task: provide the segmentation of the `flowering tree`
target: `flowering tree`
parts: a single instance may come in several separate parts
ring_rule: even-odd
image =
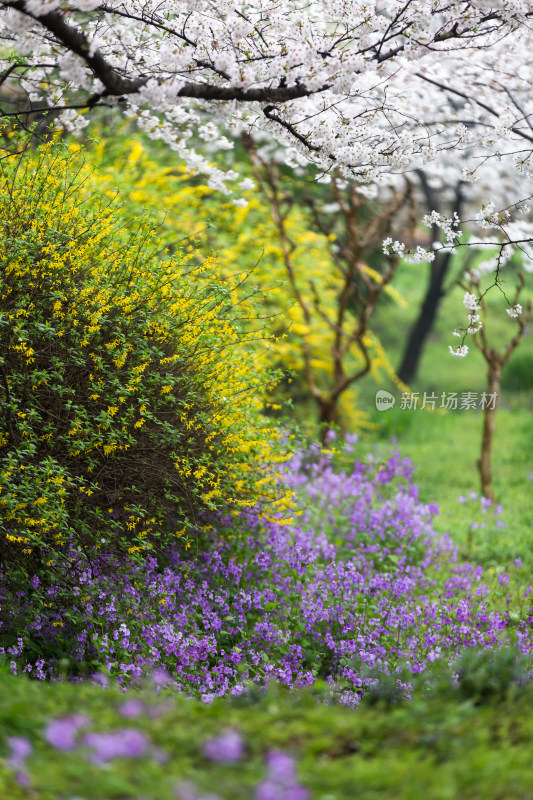
[[[417,180],[413,183],[419,216],[426,212],[435,212],[428,218],[430,239],[435,256],[427,269],[426,288],[417,317],[408,335],[398,373],[399,379],[408,384],[416,377],[424,346],[435,322],[441,301],[474,262],[482,262],[482,272],[494,273],[500,265],[498,279],[503,276],[502,265],[514,252],[526,272],[533,272],[533,261],[529,247],[524,247],[533,237],[533,227],[527,203],[520,210],[512,206],[517,197],[528,197],[531,193],[531,177],[509,168],[508,159],[482,159],[467,182],[462,179],[465,160],[462,154],[443,152],[437,162],[417,171]],[[447,217],[461,221],[461,227],[465,228],[462,244],[468,250],[459,261],[455,260],[456,248],[442,247],[441,240],[446,238],[446,231],[442,231],[439,220]],[[495,208],[508,209],[506,213],[493,214]],[[517,246],[501,247],[505,242],[515,242]]]
[[[431,160],[440,149],[488,148],[488,154],[501,151],[501,141],[533,138],[526,95],[531,66],[529,21],[533,15],[526,0],[390,0],[379,2],[250,2],[246,4],[194,0],[178,5],[170,0],[155,3],[144,0],[3,0],[0,5],[3,81],[17,79],[32,105],[57,111],[74,126],[84,123],[74,114],[101,105],[123,103],[130,113],[141,115],[144,127],[182,151],[194,127],[202,138],[225,146],[209,116],[232,125],[244,119],[248,125],[265,128],[324,169],[335,165],[368,181],[384,173],[406,169],[414,160]],[[520,60],[510,53],[520,46]]]
[[[383,293],[398,297],[390,285],[398,265],[398,256],[385,258],[380,272],[364,263],[378,251],[385,234],[390,232],[400,207],[411,205],[412,185],[408,181],[401,191],[397,191],[381,209],[373,207],[359,194],[357,183],[340,180],[337,170],[332,170],[328,187],[320,187],[323,191],[314,194],[304,188],[304,201],[312,213],[305,223],[325,241],[330,257],[330,272],[335,290],[331,298],[323,285],[316,288],[311,256],[302,274],[296,267],[294,256],[297,245],[289,231],[289,218],[296,200],[291,191],[300,188],[296,182],[284,183],[277,164],[263,158],[253,138],[246,136],[245,144],[253,166],[253,173],[269,205],[281,248],[281,256],[290,295],[298,309],[300,319],[299,330],[304,382],[307,392],[314,402],[322,428],[322,442],[327,443],[330,426],[341,422],[340,402],[346,391],[371,371],[383,366],[394,380],[398,381],[378,339],[370,330],[370,321]],[[317,366],[317,348],[321,358]]]
[[[429,267],[425,292],[416,318],[406,339],[405,346],[401,361],[397,371],[399,379],[407,384],[412,382],[417,375],[424,347],[435,322],[440,304],[448,289],[445,284],[446,279],[451,267],[454,253],[453,248],[439,251]],[[433,186],[424,170],[418,170],[421,193],[428,209],[441,212],[441,198]],[[451,211],[451,216],[460,215],[464,200],[463,183],[460,179],[454,186],[454,196]],[[437,225],[433,224],[431,229],[432,241],[439,241],[440,233]]]
[[[24,113],[37,110],[60,118],[62,124],[75,131],[86,125],[89,109],[120,104],[152,137],[163,139],[193,168],[209,172],[211,185],[226,192],[236,173],[210,164],[209,154],[233,145],[225,134],[247,129],[277,139],[289,163],[311,161],[322,174],[333,168],[365,185],[393,182],[398,173],[419,169],[438,160],[443,154],[460,156],[463,181],[475,180],[479,165],[495,158],[530,179],[533,147],[533,100],[529,91],[533,67],[533,12],[527,0],[352,0],[288,0],[284,3],[252,0],[246,4],[206,0],[160,0],[3,0],[0,4],[2,117],[21,117],[21,97],[25,102]],[[530,241],[530,235],[497,239],[503,254]],[[448,229],[445,245],[456,245],[456,225],[441,219]],[[416,262],[433,259],[434,254],[419,247],[411,257]],[[497,210],[487,197],[488,217],[493,218]],[[389,252],[401,253],[400,243],[390,243]],[[513,212],[523,197],[513,199]],[[193,148],[202,141],[203,154]]]
[[[502,350],[492,346],[487,336],[485,324],[487,316],[487,308],[485,300],[486,291],[481,290],[481,275],[472,269],[467,276],[469,282],[460,284],[466,290],[463,301],[468,315],[468,331],[474,335],[474,343],[483,356],[487,369],[487,391],[484,396],[491,399],[483,405],[484,420],[481,447],[481,454],[477,464],[480,475],[482,496],[493,502],[495,501],[492,482],[492,446],[495,429],[495,420],[498,402],[501,391],[502,372],[513,353],[522,341],[527,325],[531,318],[531,301],[527,302],[525,309],[519,301],[525,285],[523,273],[518,273],[512,300],[506,297],[509,307],[506,312],[516,323],[516,333],[504,346]]]

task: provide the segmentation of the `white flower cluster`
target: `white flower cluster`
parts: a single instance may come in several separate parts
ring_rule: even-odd
[[[427,263],[434,261],[435,257],[435,253],[431,250],[427,250],[420,246],[417,246],[415,250],[410,252],[404,258],[405,261],[412,264]]]
[[[478,305],[478,301],[475,295],[467,291],[464,296],[463,300],[463,304],[469,313],[473,313],[480,309],[480,306]]]
[[[513,318],[517,318],[521,315],[523,310],[522,305],[517,303],[518,304],[516,304],[510,308],[506,309],[507,314],[511,317]]]
[[[405,244],[398,241],[399,240],[394,241],[390,236],[383,241],[383,253],[386,255],[398,255],[403,258],[405,251]]]
[[[475,295],[467,291],[464,296],[463,303],[468,313],[468,320],[469,324],[466,330],[466,333],[471,334],[477,333],[482,327],[482,323],[480,315],[475,312],[481,310]]]
[[[101,4],[102,0],[70,0],[70,5],[76,9],[83,12],[89,12],[94,10]]]
[[[460,345],[454,350],[450,345],[449,348],[450,354],[454,356],[461,357],[465,357],[468,353],[468,346],[464,345]]]
[[[475,219],[480,228],[487,229],[494,227],[500,227],[505,223],[509,221],[511,216],[509,210],[496,211],[495,201],[491,200],[483,205],[482,209],[477,212]]]
[[[477,312],[481,310],[475,295],[468,291],[464,293],[463,303],[468,315],[468,327],[454,330],[453,335],[463,338],[463,342],[466,335],[469,334],[474,335],[482,328],[482,321],[480,316]],[[455,349],[451,346],[448,347],[451,355],[459,357],[466,357],[469,351],[468,346],[463,343]]]
[[[25,0],[25,9],[34,16],[39,17],[56,10],[60,5],[60,0]]]
[[[389,237],[384,240],[382,248],[385,255],[397,255],[401,257],[408,263],[416,264],[432,262],[435,257],[435,253],[430,250],[425,250],[422,246],[417,246],[415,250],[406,250],[405,244],[400,242]]]
[[[474,171],[467,167],[463,167],[461,174],[461,180],[466,183],[475,183],[478,181],[478,177]]]
[[[106,105],[119,104],[153,138],[166,142],[195,171],[205,171],[211,184],[226,192],[234,177],[213,165],[213,151],[231,149],[231,136],[244,130],[268,136],[291,166],[311,161],[323,175],[333,166],[370,196],[380,187],[396,187],[400,173],[442,168],[446,158],[469,188],[483,184],[481,173],[488,162],[501,166],[499,175],[482,191],[490,193],[477,217],[477,228],[500,228],[510,221],[498,200],[499,185],[512,183],[517,174],[523,182],[533,180],[533,158],[526,121],[533,118],[533,31],[530,0],[382,0],[370,3],[366,0],[248,0],[244,6],[231,0],[105,0],[23,0],[15,9],[0,0],[0,73],[10,72],[4,88],[15,87],[35,103],[58,111],[74,104],[81,112],[64,113],[63,124],[78,131],[84,123],[83,105],[98,95]],[[454,245],[461,234],[455,217],[434,212],[426,220],[444,231],[444,247]],[[433,260],[435,254],[420,247],[411,253],[399,242],[389,242],[383,249],[416,264]],[[265,110],[275,108],[275,121]],[[528,195],[513,198],[515,204]]]
[[[428,227],[436,226],[443,231],[445,238],[445,245],[451,245],[462,235],[462,231],[458,228],[460,221],[456,211],[450,219],[435,211],[430,212],[423,217],[423,223]]]

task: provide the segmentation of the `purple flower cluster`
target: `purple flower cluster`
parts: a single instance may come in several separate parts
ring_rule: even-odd
[[[15,736],[11,737],[7,737],[7,744],[9,748],[9,755],[4,761],[5,765],[16,771],[17,782],[22,786],[30,786],[30,780],[26,770],[26,760],[33,751],[33,747],[30,741],[24,737]]]
[[[242,693],[250,681],[263,686],[274,679],[289,687],[307,686],[323,677],[342,700],[356,705],[361,694],[383,673],[393,675],[405,669],[419,674],[438,658],[454,659],[464,648],[494,648],[506,641],[507,614],[490,609],[480,567],[458,562],[457,551],[449,537],[436,535],[431,525],[437,506],[420,503],[410,464],[393,454],[385,463],[368,457],[346,472],[335,469],[332,458],[314,449],[297,454],[285,468],[283,478],[298,496],[299,513],[290,521],[279,518],[265,519],[260,509],[246,511],[239,516],[203,521],[211,527],[209,547],[194,558],[170,551],[164,568],[152,557],[142,567],[130,565],[128,570],[80,569],[76,575],[75,604],[65,609],[59,587],[48,589],[48,604],[37,613],[6,654],[34,677],[60,677],[59,661],[52,658],[31,662],[26,659],[25,637],[46,644],[49,653],[56,640],[70,638],[73,660],[95,662],[125,684],[151,671],[180,690],[197,694],[207,701],[218,695]],[[0,605],[13,607],[8,589],[0,590]],[[531,637],[524,633],[519,643],[523,650],[531,650]],[[15,601],[19,610],[31,601],[19,593]]]
[[[267,758],[267,777],[256,787],[255,796],[256,800],[306,800],[309,796],[308,790],[299,783],[296,776],[294,760],[283,751],[271,751]]]
[[[76,750],[84,751],[91,762],[97,765],[104,765],[116,758],[139,758],[150,756],[165,762],[167,755],[153,748],[144,733],[133,728],[122,728],[106,732],[90,731],[81,736],[80,730],[93,724],[86,715],[74,714],[68,717],[50,720],[43,732],[43,738],[49,746],[59,751]],[[266,754],[266,775],[255,787],[254,800],[307,800],[310,792],[299,783],[294,759],[285,752],[277,750]],[[225,764],[231,764],[241,761],[245,754],[245,744],[240,732],[229,729],[203,742],[203,755],[210,760]],[[33,744],[25,737],[8,737],[9,756],[3,760],[5,765],[15,771],[18,783],[23,786],[29,786],[31,782],[26,770],[26,761],[33,751]],[[192,783],[180,782],[176,788],[177,797],[183,800],[220,800],[216,795],[200,796]]]
[[[503,512],[503,508],[501,504],[496,504],[494,507],[491,500],[482,496],[478,497],[477,492],[471,492],[468,497],[461,495],[457,498],[460,504],[464,504],[475,505],[472,509],[472,519],[470,523],[470,532],[479,528],[484,529],[488,527],[492,524],[496,529],[505,528],[506,524],[500,516]],[[492,514],[487,516],[490,509]]]
[[[102,764],[116,758],[138,758],[142,756],[146,753],[148,745],[146,738],[142,732],[132,728],[126,728],[108,733],[87,733],[83,740],[84,744],[92,748],[93,752],[91,759],[95,764]]]
[[[80,714],[73,714],[71,716],[51,721],[45,729],[43,734],[46,741],[56,749],[65,750],[72,750],[76,748],[77,744],[77,736],[79,729],[87,725],[90,721],[86,715]]]
[[[244,743],[240,735],[237,731],[229,730],[224,732],[220,735],[207,740],[204,744],[204,754],[210,759],[217,762],[230,763],[240,760],[244,753]]]
[[[268,752],[266,759],[266,775],[262,781],[255,786],[254,795],[255,800],[307,800],[310,794],[307,788],[300,784],[296,774],[296,765],[294,759],[286,753],[277,750]],[[194,785],[187,782],[180,782],[176,788],[178,800],[221,800],[217,795],[199,795]]]
[[[82,746],[90,748],[91,752],[90,760],[97,764],[103,764],[116,758],[140,758],[148,752],[149,744],[144,734],[133,728],[123,728],[109,732],[98,732],[90,731],[81,736],[80,730],[91,725],[91,720],[84,714],[73,714],[70,716],[53,720],[44,728],[43,737],[48,744],[57,750],[68,751],[77,749]],[[130,704],[136,701],[132,700]]]

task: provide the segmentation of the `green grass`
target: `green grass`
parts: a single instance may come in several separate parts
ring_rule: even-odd
[[[449,355],[448,345],[455,347],[460,340],[452,335],[453,329],[466,324],[466,313],[462,301],[465,290],[452,281],[459,274],[459,256],[451,269],[448,281],[449,290],[441,303],[436,322],[423,353],[419,375],[411,388],[415,391],[483,391],[486,383],[486,369],[484,359],[474,345],[471,336],[468,342],[470,350],[467,358],[455,358]],[[392,283],[408,303],[405,307],[390,301],[378,308],[370,326],[379,335],[393,365],[398,368],[403,352],[405,340],[416,317],[424,294],[429,266],[402,263]],[[492,288],[486,296],[488,312],[486,331],[491,345],[499,348],[515,334],[516,330],[506,313],[507,304],[503,295],[497,288]],[[530,325],[520,345],[511,358],[508,369],[517,360],[526,359],[523,389],[530,389],[532,376],[528,367],[533,358],[533,331]],[[504,290],[512,298],[516,272],[509,267],[502,283]],[[526,273],[526,289],[522,297],[522,304],[533,296],[533,276]],[[520,387],[515,384],[512,388],[516,390]]]
[[[448,673],[442,673],[438,687],[428,696],[420,685],[412,701],[392,705],[376,693],[358,712],[317,702],[313,693],[288,694],[274,689],[231,701],[216,700],[210,706],[182,697],[155,695],[153,689],[127,695],[139,697],[146,707],[134,720],[125,720],[118,710],[126,698],[116,688],[104,690],[93,686],[41,685],[7,675],[0,675],[0,755],[6,755],[5,736],[23,736],[34,744],[26,765],[32,788],[20,787],[12,769],[0,765],[0,797],[12,800],[65,800],[72,797],[97,800],[175,800],[175,786],[182,781],[192,782],[201,798],[212,792],[224,800],[253,800],[255,788],[265,775],[265,755],[272,750],[282,750],[295,758],[299,781],[310,790],[312,800],[497,800],[530,800],[533,790],[533,719],[529,708],[532,698],[530,687],[494,691],[488,698],[486,664],[478,659],[464,671],[470,678],[454,690]],[[160,758],[115,759],[102,766],[90,763],[87,747],[61,752],[48,745],[42,735],[47,722],[81,710],[91,719],[87,729],[102,732],[130,726],[142,731]],[[246,744],[243,758],[234,764],[213,763],[201,751],[205,740],[229,728],[238,731]],[[505,655],[496,665],[491,681],[499,671],[506,675],[510,661]]]
[[[479,477],[476,464],[481,440],[482,416],[480,412],[454,412],[443,416],[419,411],[403,411],[395,409],[387,413],[387,419],[379,447],[380,452],[389,449],[391,438],[397,440],[395,446],[416,465],[415,479],[420,489],[421,499],[427,502],[437,502],[440,510],[435,526],[440,532],[449,531],[457,545],[466,546],[468,529],[473,518],[485,522],[488,528],[474,531],[470,555],[482,562],[505,563],[519,556],[529,561],[533,552],[533,482],[529,476],[533,471],[531,456],[533,452],[533,429],[531,425],[531,412],[519,408],[514,410],[502,409],[498,411],[493,456],[494,489],[496,500],[504,508],[500,518],[507,524],[504,529],[488,524],[493,514],[482,515],[474,513],[480,507],[478,502],[458,503],[459,496],[468,496],[473,490],[479,494]]]
[[[437,502],[441,510],[435,525],[440,532],[449,531],[457,544],[466,548],[474,503],[458,504],[458,496],[480,491],[480,481],[476,463],[480,454],[483,417],[480,411],[441,412],[400,408],[400,392],[385,375],[380,383],[370,376],[358,384],[360,406],[376,429],[363,436],[362,449],[376,443],[381,453],[395,446],[416,465],[416,478],[423,500]],[[473,533],[470,556],[481,563],[501,567],[519,555],[533,567],[533,479],[533,419],[533,329],[531,324],[504,372],[493,446],[493,480],[496,499],[502,506],[506,527],[497,529],[490,525]],[[486,388],[486,365],[481,355],[470,341],[470,354],[465,359],[449,356],[448,345],[459,342],[451,333],[455,326],[464,324],[463,289],[455,285],[441,305],[436,325],[425,347],[418,376],[410,388],[421,395],[433,392],[440,398],[443,392],[483,392]],[[407,308],[391,303],[379,309],[372,326],[380,337],[392,364],[398,367],[403,351],[404,342],[415,316],[423,294],[427,271],[426,265],[401,265],[394,285],[408,301]],[[515,333],[514,327],[505,313],[506,304],[499,291],[493,288],[488,296],[489,319],[487,326],[490,344],[499,348]],[[393,410],[376,411],[375,396],[377,388],[385,388],[397,398]],[[528,276],[528,296],[532,297],[531,276]],[[510,272],[506,288],[514,284]]]

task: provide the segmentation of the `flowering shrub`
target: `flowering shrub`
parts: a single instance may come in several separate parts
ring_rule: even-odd
[[[40,582],[80,581],[74,572],[100,551],[135,556],[182,539],[188,548],[198,514],[205,509],[245,507],[263,498],[279,509],[286,501],[273,486],[274,475],[253,465],[283,459],[272,444],[278,436],[261,415],[262,393],[270,378],[243,343],[247,336],[246,323],[238,318],[229,288],[215,277],[212,263],[194,269],[180,252],[171,258],[158,251],[154,232],[140,220],[134,234],[120,225],[120,206],[94,192],[95,177],[79,155],[51,145],[37,153],[3,160],[0,165],[0,230],[3,242],[0,275],[0,397],[2,416],[0,431],[0,554],[5,564],[15,564],[24,582],[23,553],[36,590]]]
[[[244,510],[238,519],[220,516],[211,518],[210,546],[194,558],[174,549],[167,552],[166,565],[149,556],[143,565],[132,565],[122,579],[112,570],[79,570],[74,601],[67,607],[58,586],[47,589],[46,606],[36,612],[29,595],[18,594],[17,603],[26,616],[26,627],[5,651],[14,671],[22,669],[38,678],[68,676],[68,664],[61,656],[71,658],[71,671],[106,672],[128,683],[155,669],[159,681],[210,700],[217,695],[242,693],[250,685],[264,686],[273,679],[290,688],[314,685],[319,678],[327,681],[334,696],[351,705],[384,674],[403,678],[424,671],[435,661],[455,659],[465,648],[498,648],[506,643],[507,614],[490,608],[481,568],[459,561],[451,540],[433,533],[430,520],[437,508],[420,503],[409,464],[394,454],[384,464],[376,460],[356,461],[350,472],[337,472],[330,456],[317,449],[295,455],[285,469],[284,482],[300,496],[303,513],[289,521],[275,515],[266,520],[257,510]],[[7,576],[3,575],[2,605],[13,615]],[[531,648],[530,637],[523,630],[519,646],[527,653]]]
[[[309,383],[309,370],[315,391],[326,397],[331,390],[335,368],[330,353],[335,349],[338,330],[339,294],[345,275],[335,262],[331,243],[342,249],[343,224],[337,229],[337,214],[329,230],[319,230],[306,200],[295,201],[302,194],[302,179],[285,177],[279,188],[279,194],[292,199],[284,207],[281,239],[278,216],[273,212],[264,186],[254,184],[250,162],[241,155],[233,161],[245,179],[240,184],[244,196],[241,205],[230,198],[224,199],[212,184],[191,173],[177,156],[169,163],[167,150],[136,134],[135,138],[116,135],[92,146],[90,156],[96,166],[100,190],[111,194],[118,180],[131,211],[139,213],[144,206],[165,209],[165,215],[159,234],[162,241],[172,247],[177,238],[176,231],[187,231],[192,237],[186,242],[196,260],[203,260],[212,250],[217,252],[217,268],[233,282],[243,308],[255,300],[250,286],[260,286],[262,313],[269,317],[276,330],[276,347],[266,340],[263,356],[269,365],[290,373],[291,377],[275,387],[272,408],[277,411],[280,400],[292,400],[291,406],[296,414],[304,399],[314,402]],[[343,365],[347,375],[357,373],[366,364],[362,352],[347,334],[357,328],[357,305],[351,300],[340,316],[345,322]],[[382,383],[384,374],[397,381],[394,371],[376,333],[368,330],[363,338],[375,380]],[[366,416],[357,400],[355,385],[349,386],[338,399],[343,424],[351,431],[364,427]],[[396,302],[406,302],[388,283],[383,291]],[[365,278],[380,282],[380,273],[366,266]],[[326,206],[332,192],[316,196],[319,207]],[[362,261],[373,254],[368,242],[359,255]],[[305,406],[301,422],[309,423],[309,407]],[[253,266],[253,275],[240,286],[240,280]],[[230,157],[225,151],[222,160],[226,166]]]

